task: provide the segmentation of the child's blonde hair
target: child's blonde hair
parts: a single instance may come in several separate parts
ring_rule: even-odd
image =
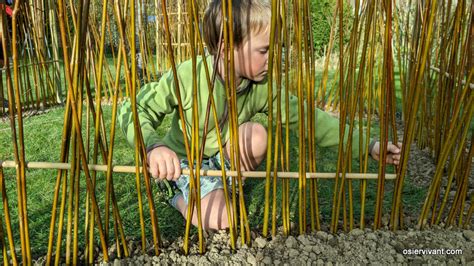
[[[271,3],[267,0],[232,0],[233,29],[234,46],[238,47],[249,37],[250,33],[260,33],[270,29],[271,17]],[[203,35],[210,54],[215,55],[218,53],[221,33],[222,17],[222,0],[212,0],[209,4],[204,16],[203,25]]]

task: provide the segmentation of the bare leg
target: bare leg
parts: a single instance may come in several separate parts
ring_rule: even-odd
[[[202,225],[204,229],[224,229],[229,227],[228,217],[226,211],[224,189],[218,189],[211,192],[201,199],[201,205]],[[177,207],[185,219],[187,214],[187,205],[181,196],[177,201]],[[195,227],[198,225],[197,220],[197,210],[198,209],[194,208],[192,219],[192,223]]]
[[[255,170],[261,163],[265,158],[267,150],[267,131],[261,124],[253,122],[247,122],[239,126],[239,139],[240,161],[242,170],[247,171]],[[225,149],[226,157],[230,159],[231,145],[228,143],[226,143]]]
[[[247,122],[239,126],[239,144],[241,164],[242,170],[253,170],[257,168],[264,159],[266,155],[267,145],[267,133],[265,128],[260,124],[251,122]],[[226,210],[225,201],[225,197],[223,189],[218,189],[211,192],[201,199],[202,223],[203,228],[208,229],[223,229],[229,227],[229,222]],[[177,201],[177,207],[185,219],[187,214],[187,205],[181,196]],[[197,226],[197,212],[195,207],[193,212],[192,223],[193,225]],[[226,157],[229,158],[230,150],[230,146],[227,142],[225,148]]]

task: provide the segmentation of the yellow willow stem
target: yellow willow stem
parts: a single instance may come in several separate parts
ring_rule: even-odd
[[[290,221],[289,198],[289,180],[282,180],[282,204],[284,224],[284,234],[287,235],[290,233]],[[290,83],[289,76],[290,54],[290,49],[287,50],[289,51],[285,53],[285,117],[289,117],[289,91]],[[286,165],[284,165],[284,170],[288,172],[290,168],[289,149],[290,142],[289,137],[289,119],[286,119],[285,124],[285,158]],[[281,16],[283,17],[282,23],[284,27],[283,31],[284,35],[285,47],[290,47],[289,27],[288,23],[286,19],[286,12],[288,5],[289,7],[288,0],[284,0],[284,5],[283,9],[285,13]]]
[[[113,2],[115,7],[114,12],[118,26],[118,28],[120,35],[120,40],[121,40],[118,53],[124,58],[124,66],[126,74],[125,76],[126,80],[126,95],[129,96],[131,87],[130,80],[130,72],[126,55],[125,47],[126,47],[125,43],[126,37],[125,37],[123,21],[122,12],[120,8],[121,4],[117,0]],[[142,193],[140,177],[140,172],[143,170],[139,170],[139,154],[138,147],[136,147],[134,157],[135,155],[135,184],[137,192],[137,196],[139,212],[140,219],[141,239],[141,249],[142,253],[146,253],[146,242],[145,227],[143,207]],[[119,81],[120,66],[121,64],[120,60],[117,60],[117,67],[116,86]],[[127,6],[127,0],[124,5]],[[121,58],[119,55],[119,59]]]
[[[196,169],[195,182],[195,187],[194,187],[196,196],[195,200],[196,202],[196,206],[198,227],[199,249],[201,254],[205,252],[201,211],[201,194],[200,177],[201,161],[199,143],[199,132],[200,128],[199,117],[198,95],[197,72],[197,62],[194,29],[198,25],[198,21],[193,21],[193,13],[191,9],[188,13],[189,21],[189,34],[192,63],[192,85],[193,83],[192,94],[193,101],[192,110],[193,119],[192,130],[192,149],[191,147],[192,157],[190,163],[191,165],[195,165]],[[188,204],[188,219],[185,221],[190,224],[192,220],[192,213],[194,208],[194,204]],[[188,6],[192,9],[193,6],[191,0],[188,0]]]
[[[119,74],[117,76],[114,87],[113,97],[112,114],[111,123],[111,127],[109,147],[109,151],[107,159],[107,163],[106,184],[110,183],[109,189],[112,188],[112,197],[114,217],[120,233],[122,242],[122,246],[124,250],[124,254],[127,258],[129,256],[129,252],[124,233],[118,206],[115,197],[115,193],[113,193],[112,164],[113,160],[113,150],[115,138],[115,132],[117,111],[117,107],[119,86]],[[117,66],[116,73],[120,73],[121,65],[121,52],[118,55],[118,62]],[[141,228],[144,229],[144,221],[140,219]],[[117,242],[117,251],[120,251],[120,247]],[[118,239],[118,236],[115,237]],[[107,188],[106,191],[107,194]]]
[[[67,202],[64,204],[67,204],[67,212],[66,235],[66,264],[71,264],[70,259],[71,255],[70,254],[71,230],[72,224],[72,205],[74,189],[73,184],[74,186],[74,181],[77,177],[77,173],[79,172],[79,168],[77,166],[78,149],[77,149],[75,133],[75,126],[73,126],[73,130],[72,143],[73,144],[72,151],[73,155],[71,159],[70,181],[69,186],[70,188],[68,189],[69,193],[67,198]]]
[[[474,194],[471,194],[470,201],[471,204],[469,209],[466,215],[466,219],[465,220],[464,225],[465,229],[471,222],[471,219],[474,212],[474,203],[473,205],[474,199]]]
[[[237,183],[239,191],[240,223],[241,235],[241,244],[250,243],[250,232],[245,203],[243,195],[244,194],[242,181],[241,170],[240,152],[239,143],[239,135],[238,133],[239,127],[237,119],[237,100],[235,74],[234,66],[235,67],[234,52],[229,52],[229,61],[225,60],[225,63],[230,65],[230,68],[227,68],[225,78],[229,80],[230,84],[227,96],[229,104],[230,126],[233,132],[233,142],[231,138],[231,154],[234,154],[233,162],[235,166],[231,167],[237,171]],[[227,51],[234,51],[234,44],[233,21],[234,21],[232,9],[232,1],[229,1],[226,5],[222,5],[223,10],[223,14],[227,14],[228,22],[227,26],[229,43],[228,44],[229,50]]]
[[[60,211],[59,215],[58,232],[57,238],[56,249],[55,261],[54,265],[59,265],[61,254],[60,252],[62,244],[62,238],[63,230],[64,216],[65,208],[67,193],[67,187],[66,189],[67,183],[67,172],[63,170],[62,182],[61,186],[63,187],[62,195],[61,196]]]
[[[281,96],[282,84],[281,75],[282,65],[281,67],[282,57],[282,44],[281,40],[276,42],[277,46],[276,70],[277,98],[276,125],[274,157],[273,160],[273,171],[274,175],[272,181],[273,186],[272,188],[273,192],[272,197],[272,236],[275,236],[277,232],[277,180],[275,173],[278,171],[278,158],[280,155],[283,160],[282,151],[282,137]],[[285,20],[278,19],[276,27],[280,33],[282,27],[281,22],[285,23]],[[281,4],[282,3],[278,2],[277,10],[279,16],[281,9]],[[283,161],[282,166],[283,168]]]
[[[463,223],[463,212],[467,198],[467,193],[468,187],[469,186],[465,185],[460,188],[458,188],[458,192],[456,196],[458,196],[456,198],[459,203],[460,200],[460,204],[453,204],[452,210],[456,206],[460,205],[459,209],[460,211],[459,219],[458,224],[459,227],[462,227]],[[468,177],[470,172],[471,166],[469,166],[469,162],[471,162],[474,157],[474,153],[472,150],[472,146],[471,146],[468,159],[467,164],[465,167],[464,173],[462,173],[462,180],[466,185],[468,182]],[[466,226],[468,222],[469,223],[471,222],[468,218],[464,224]],[[470,203],[471,207],[472,207],[472,197]],[[474,137],[471,137],[471,139],[474,139]]]
[[[206,115],[204,125],[205,125],[202,140],[202,144],[200,154],[200,161],[203,157],[206,139],[208,128],[208,124],[210,111],[212,108],[214,122],[217,136],[221,136],[219,125],[219,120],[217,115],[217,111],[213,94],[214,88],[215,80],[217,76],[217,68],[218,58],[214,59],[213,72],[212,80],[209,73],[209,68],[207,62],[206,57],[202,56],[205,73],[210,95],[207,106],[206,111]],[[231,208],[229,201],[229,196],[227,184],[227,180],[224,163],[221,167],[222,180],[226,206],[226,210],[228,217],[232,217]],[[228,218],[231,243],[232,248],[235,249],[236,240],[235,237],[235,229],[233,219]],[[225,162],[224,152],[221,137],[217,138],[220,158],[220,162]],[[203,55],[205,54],[204,47],[201,36],[198,30],[197,36],[200,52]],[[193,7],[193,11],[194,21],[199,21],[198,14],[194,1],[192,1]],[[220,36],[221,41],[223,36]],[[218,46],[221,47],[222,43]],[[222,35],[222,32],[219,34]]]
[[[406,171],[408,160],[409,148],[413,140],[413,133],[419,102],[420,95],[419,94],[420,90],[414,89],[421,82],[424,73],[427,56],[431,41],[431,34],[433,22],[437,7],[437,1],[434,1],[431,9],[431,13],[429,16],[429,20],[426,25],[427,25],[426,43],[420,49],[418,56],[419,68],[416,73],[417,73],[410,81],[410,88],[413,88],[413,93],[409,98],[413,100],[408,113],[409,117],[405,127],[405,131],[403,139],[403,147],[401,153],[400,165],[397,170],[397,175],[398,177],[395,186],[392,207],[392,214],[391,221],[397,221],[400,211],[401,195],[403,187],[403,183]],[[397,230],[397,223],[392,223],[392,230]]]
[[[12,230],[11,223],[10,213],[9,208],[8,199],[5,187],[5,178],[3,172],[3,168],[4,167],[0,166],[0,191],[2,196],[3,210],[5,220],[5,224],[8,241],[10,252],[10,256],[12,260],[13,265],[18,265],[18,260],[17,262],[15,247]],[[4,256],[5,260],[7,258],[6,253],[6,246],[4,243],[4,250],[5,248]],[[3,232],[0,240],[4,241]],[[3,225],[1,225],[2,231],[3,229]],[[3,219],[0,219],[0,223],[1,221]]]
[[[25,156],[24,143],[22,109],[20,90],[19,77],[18,52],[17,45],[12,45],[12,53],[14,77],[14,81],[16,112],[18,119],[18,136],[13,133],[14,139],[15,159],[20,167],[17,170],[17,187],[18,207],[18,211],[22,257],[22,262],[31,265],[31,252],[29,239],[27,206],[26,191],[25,164]],[[18,24],[17,22],[20,5],[23,1],[16,1],[14,7],[12,17],[12,43],[17,43],[18,32]],[[9,105],[12,122],[11,122],[14,128],[14,123],[13,106]],[[13,94],[11,90],[11,85],[9,85],[9,102],[13,100]]]
[[[12,85],[11,75],[10,68],[6,67],[5,70],[7,87],[8,101],[8,105],[10,125],[12,130],[12,134],[14,153],[15,162],[18,162],[19,159],[17,141],[14,109],[13,104],[13,99],[14,95]],[[9,242],[12,260],[15,265],[18,265],[18,263],[15,252],[15,248],[12,235],[11,222],[8,205],[7,196],[4,185],[3,169],[0,166],[0,177],[2,198],[4,215],[5,215],[7,231]],[[2,11],[1,17],[2,21],[1,28],[1,35],[5,37],[1,38],[3,50],[3,54],[8,55],[6,47],[7,47],[7,42],[8,34],[6,34],[6,20],[5,15]],[[9,65],[9,60],[8,56],[4,56],[4,62],[5,66]],[[22,231],[20,231],[20,238],[22,234]],[[20,224],[21,226],[21,219]],[[23,251],[22,254],[23,257]]]
[[[78,170],[78,178],[75,179],[74,186],[74,211],[73,224],[74,222],[73,229],[74,234],[73,237],[73,252],[72,257],[73,255],[73,264],[77,265],[78,251],[78,237],[79,217],[79,194],[80,190],[79,184],[80,178],[80,173]]]
[[[74,155],[72,158],[72,168],[70,172],[71,174],[69,194],[67,202],[68,209],[67,214],[66,243],[66,264],[71,264],[71,241],[75,242],[77,238],[76,234],[77,230],[73,230],[73,225],[76,226],[77,222],[73,220],[78,206],[73,204],[78,195],[76,185],[80,177],[80,168],[78,160],[81,156],[80,152],[77,146],[76,138],[73,134],[73,142],[72,154]],[[80,3],[78,9],[77,23],[80,24],[80,29],[75,37],[75,43],[73,52],[74,58],[73,78],[74,93],[77,93],[77,123],[73,127],[73,133],[77,136],[76,126],[81,130],[82,116],[83,85],[82,80],[79,76],[83,77],[83,54],[79,53],[83,49],[84,43],[81,38],[84,30],[83,21],[87,20],[82,17],[83,12],[83,8],[87,8],[87,3]],[[83,158],[87,158],[87,151],[84,151]],[[75,259],[75,254],[72,254],[74,261]],[[87,147],[89,147],[89,143],[87,143]],[[75,253],[74,249],[72,253]]]
[[[464,171],[464,173],[462,173],[461,180],[456,182],[460,183],[458,188],[457,188],[454,200],[452,205],[448,213],[448,216],[445,223],[446,223],[445,227],[452,226],[455,222],[454,220],[458,213],[459,212],[458,226],[461,227],[463,224],[463,216],[466,199],[467,199],[468,179],[469,172]],[[472,156],[467,159],[472,160]],[[470,170],[470,166],[465,168]],[[469,220],[465,222],[470,222]]]
[[[159,245],[160,241],[159,228],[154,205],[153,196],[151,189],[150,177],[147,168],[147,155],[145,150],[144,143],[139,121],[136,98],[137,92],[136,75],[136,55],[135,41],[130,42],[131,57],[133,58],[131,68],[131,72],[133,76],[130,76],[131,82],[130,86],[131,90],[131,101],[132,115],[134,123],[136,154],[140,154],[136,158],[137,170],[140,159],[144,170],[143,172],[144,176],[145,185],[151,220],[152,228],[153,244],[155,255],[159,255]],[[134,39],[135,35],[135,0],[130,0],[130,11],[131,29],[130,34]]]
[[[230,76],[230,72],[233,68],[230,66],[229,59],[232,49],[228,46],[230,46],[230,35],[231,33],[229,23],[223,23],[224,47],[224,71],[226,98],[226,102],[228,106],[229,110],[229,116],[232,117],[233,113],[233,107],[230,98],[233,91],[230,91],[232,87],[231,82]],[[236,135],[233,124],[234,120],[229,119],[229,126],[230,138],[228,142],[231,146],[230,147],[230,154],[231,170],[236,170],[236,161],[235,146],[234,148],[236,138],[238,143],[238,138]],[[234,222],[237,229],[237,218],[240,222],[240,226],[241,242],[244,242],[244,234],[241,217],[237,216],[237,196],[236,177],[232,177],[232,206],[234,210]],[[227,1],[222,1],[222,13],[224,18],[227,18],[223,21],[229,21],[227,7],[230,3]],[[231,68],[229,71],[229,66]]]
[[[454,145],[457,140],[453,138],[448,141],[444,143],[441,149],[440,157],[437,165],[435,175],[429,189],[418,223],[422,227],[426,217],[430,207],[433,203],[435,190],[436,187],[440,186],[444,165],[448,157],[450,151]],[[464,123],[458,123],[457,125],[451,124],[446,135],[451,136],[457,136],[459,133]],[[462,121],[467,118],[469,119],[472,118],[473,113],[474,109],[472,103],[467,110],[466,109],[462,115],[461,120]],[[462,93],[461,99],[464,100],[466,96],[467,100],[470,104],[474,99],[474,94],[470,94],[468,98],[466,95],[469,90],[470,93],[470,89],[466,85]],[[457,105],[453,113],[453,117],[458,117],[460,114],[461,105]],[[468,80],[470,80],[474,72],[474,69],[470,72]]]
[[[304,47],[305,60],[304,62],[306,74],[305,81],[307,100],[307,125],[308,157],[309,171],[311,172],[316,171],[316,162],[315,158],[316,154],[315,131],[315,115],[314,111],[315,107],[315,72],[313,46],[314,48],[311,24],[310,8],[308,0],[304,2],[303,9],[303,30],[310,33],[308,37],[304,39],[303,43]],[[319,223],[318,204],[317,199],[316,180],[311,180],[309,185],[310,195],[310,214],[311,230],[314,231]]]
[[[166,38],[168,49],[168,55],[171,62],[171,66],[173,75],[174,83],[176,86],[176,95],[178,102],[178,110],[180,118],[182,125],[183,136],[188,162],[192,161],[191,158],[192,154],[191,153],[184,117],[184,112],[181,99],[181,95],[174,56],[171,37],[168,17],[166,9],[166,1],[161,1],[162,12]],[[188,254],[189,250],[188,246],[190,225],[186,224],[186,227],[184,240],[183,247],[185,254]],[[190,177],[190,193],[192,188],[194,187],[194,179],[193,170],[194,166],[190,163],[189,167],[191,171]],[[188,204],[192,204],[191,199],[194,197],[191,192]],[[190,218],[188,213],[187,221]]]
[[[371,111],[372,95],[371,91],[373,78],[373,67],[374,58],[373,41],[375,36],[374,23],[372,19],[374,16],[375,2],[370,2],[368,9],[366,19],[364,38],[365,41],[362,50],[362,54],[360,62],[359,73],[356,86],[359,91],[359,136],[363,136],[363,125],[364,99],[367,97],[368,106],[367,109],[367,121],[366,142],[364,147],[363,145],[363,138],[359,138],[359,156],[360,172],[365,173],[367,172],[369,151],[368,151],[371,123]],[[365,180],[361,184],[361,205],[360,228],[363,229],[365,225],[364,215],[365,211],[365,197],[367,184]],[[368,89],[364,89],[365,83],[365,72],[367,68],[369,80]],[[367,50],[370,42],[370,45],[368,66],[366,67]]]
[[[8,255],[7,250],[7,246],[5,243],[4,231],[3,226],[3,222],[1,218],[0,221],[0,247],[1,245],[3,259],[4,265],[8,265],[9,263]]]
[[[434,224],[438,224],[440,222],[443,211],[446,205],[451,188],[452,182],[458,166],[461,160],[461,156],[464,155],[464,144],[466,143],[466,139],[469,131],[469,121],[466,126],[464,128],[460,138],[456,138],[459,140],[458,144],[458,148],[455,152],[456,154],[453,161],[454,163],[452,169],[449,174],[447,184],[444,190],[445,190],[445,194],[440,207],[438,211],[438,215],[432,217],[436,217]],[[440,189],[439,186],[438,189]]]
[[[384,61],[383,59],[384,70],[383,74],[384,86],[381,91],[380,106],[379,105],[380,121],[380,133],[381,139],[380,147],[379,174],[381,176],[385,176],[387,152],[389,127],[390,126],[389,121],[392,110],[391,106],[392,104],[392,99],[391,99],[393,90],[392,75],[393,71],[392,54],[392,38],[391,34],[392,24],[392,4],[391,0],[386,0],[384,5],[385,7],[386,20],[384,38]],[[374,222],[374,229],[379,229],[381,225],[383,201],[383,198],[385,190],[385,183],[383,178],[380,178],[377,183],[377,191]]]
[[[460,185],[458,186],[454,201],[449,212],[447,222],[446,224],[453,224],[453,219],[458,209],[460,213],[458,224],[460,228],[463,224],[463,215],[465,204],[467,197],[468,186],[469,178],[469,174],[471,171],[472,164],[471,163],[474,156],[474,149],[472,144],[470,148],[469,154],[465,160],[466,164],[464,168],[460,174],[462,178],[459,183]],[[464,226],[471,222],[468,218]],[[474,134],[471,137],[471,144],[474,139]],[[471,201],[471,207],[472,205],[472,199]]]
[[[95,198],[95,194],[92,187],[89,171],[87,167],[87,159],[85,156],[83,142],[81,134],[80,126],[78,120],[78,113],[76,107],[76,100],[74,95],[74,91],[73,87],[77,88],[77,84],[73,84],[68,82],[68,92],[71,98],[71,105],[73,113],[73,123],[74,123],[78,139],[79,147],[79,151],[81,155],[81,160],[86,178],[87,188],[90,193],[91,201],[92,199],[93,209],[96,213],[97,217],[96,216],[101,241],[102,249],[104,253],[104,260],[107,261],[108,259],[107,248],[104,236],[102,231],[102,227],[100,218],[100,214],[98,210],[98,206]],[[63,48],[64,59],[65,57],[66,78],[67,76],[69,82],[70,81],[70,74],[69,61],[66,60],[68,57],[68,51]],[[64,21],[60,20],[61,36],[63,47],[67,47],[66,42],[66,37],[64,25]],[[63,8],[64,4],[62,0],[58,3],[59,9],[59,13],[63,12]]]
[[[303,69],[303,54],[301,41],[303,36],[302,31],[302,18],[303,14],[302,9],[302,1],[300,0],[294,8],[295,24],[296,33],[295,36],[295,40],[297,44],[297,54],[298,58],[297,65],[297,84],[298,106],[298,113],[299,123],[298,127],[299,131],[299,170],[300,176],[298,184],[299,191],[298,195],[299,203],[298,222],[299,220],[299,233],[303,235],[306,231],[306,179],[304,178],[306,171],[306,155],[305,136],[304,103],[303,80],[304,76]]]
[[[359,34],[354,30],[351,35],[349,46],[347,50],[349,57],[346,86],[349,88],[345,90],[347,102],[346,112],[349,118],[349,129],[345,152],[344,156],[345,156],[342,167],[343,167],[343,173],[350,172],[352,171],[352,148],[353,144],[352,140],[353,136],[355,121],[355,113],[357,109],[357,98],[362,98],[362,94],[360,86],[354,89],[355,64],[357,58],[355,58],[358,48],[358,42]],[[344,229],[347,230],[347,220],[349,220],[349,228],[351,231],[353,227],[353,207],[352,182],[348,179],[348,191],[349,215],[349,219],[346,216],[346,202],[344,198],[343,210],[344,214]],[[354,28],[358,28],[359,22],[359,4],[357,1],[355,8]],[[363,73],[363,67],[359,67],[359,73]],[[343,192],[343,197],[346,197],[345,192]],[[344,161],[347,163],[344,167]]]
[[[340,105],[340,111],[339,136],[338,158],[337,165],[337,173],[334,186],[333,197],[333,203],[331,225],[331,232],[335,233],[337,231],[339,216],[340,199],[344,190],[344,173],[342,165],[343,148],[343,144],[345,129],[345,112],[344,105]],[[340,8],[339,11],[339,39],[340,37],[339,46],[339,89],[338,91],[340,99],[343,99],[344,79],[344,62],[343,57],[344,53],[343,42],[343,16],[344,12],[342,6],[343,8],[343,1],[339,0],[338,4]],[[339,179],[339,173],[342,173],[343,176],[341,182]]]
[[[267,87],[268,95],[268,129],[269,132],[273,132],[273,72],[275,44],[275,36],[277,25],[277,17],[279,16],[277,0],[272,0],[272,11],[270,31],[270,43],[268,61],[268,89]],[[267,141],[266,163],[266,167],[267,177],[265,183],[265,195],[263,231],[262,234],[265,238],[268,234],[269,213],[270,203],[270,184],[271,186],[270,174],[272,166],[272,158],[273,134],[268,134]],[[275,154],[279,151],[276,149]],[[274,201],[277,199],[273,199]]]
[[[98,145],[100,133],[101,133],[100,122],[102,114],[101,108],[102,86],[102,75],[104,55],[105,41],[105,31],[107,15],[107,3],[105,0],[103,3],[102,13],[101,34],[99,47],[99,60],[97,68],[97,72],[96,76],[97,78],[95,95],[96,111],[94,132],[93,159],[93,163],[97,163],[98,159]],[[109,210],[110,188],[110,181],[106,183],[105,208],[104,224],[105,238],[108,242],[109,230]],[[94,177],[96,172],[93,172]],[[103,159],[106,160],[106,158]]]

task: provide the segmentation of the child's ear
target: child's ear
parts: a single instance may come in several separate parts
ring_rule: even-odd
[[[218,44],[218,53],[221,58],[224,58],[225,52],[225,46],[224,41],[222,38]]]

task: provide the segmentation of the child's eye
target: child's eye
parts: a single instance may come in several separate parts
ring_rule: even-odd
[[[268,49],[263,49],[261,50],[260,51],[261,54],[266,54],[268,51]]]

